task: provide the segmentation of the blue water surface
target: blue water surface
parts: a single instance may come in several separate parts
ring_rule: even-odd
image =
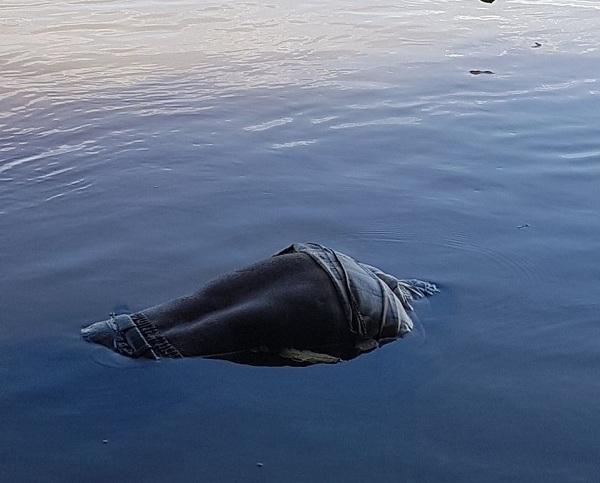
[[[499,0],[491,5],[474,0],[326,1],[257,3],[232,1],[5,1],[0,6],[0,453],[0,481],[407,482],[591,482],[600,475],[600,261],[598,252],[600,236],[600,4],[595,0]],[[115,310],[137,310],[192,291],[216,275],[263,258],[294,241],[317,241],[398,275],[436,281],[442,294],[416,305],[417,326],[412,336],[345,364],[304,368],[263,368],[196,359],[152,363],[126,360],[80,340],[78,328]]]

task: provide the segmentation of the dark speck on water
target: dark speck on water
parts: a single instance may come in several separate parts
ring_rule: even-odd
[[[505,482],[556,483],[597,481],[600,468],[599,444],[600,304],[600,139],[597,132],[600,103],[600,12],[597,0],[542,1],[412,0],[261,2],[9,0],[0,2],[0,385],[0,481],[183,481],[306,482]],[[350,362],[306,368],[264,368],[200,359],[145,361],[128,359],[80,340],[79,327],[105,318],[114,306],[133,311],[194,291],[216,275],[257,261],[296,241],[316,241],[402,277],[430,280],[442,287],[439,296],[415,304],[418,320],[411,335]],[[477,82],[465,74],[477,66],[503,73]],[[248,471],[260,462],[268,462],[263,470]]]
[[[470,70],[469,72],[474,75],[487,74],[494,74],[494,72],[489,70]]]

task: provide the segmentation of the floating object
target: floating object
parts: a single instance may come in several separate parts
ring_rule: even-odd
[[[112,315],[110,319],[92,324],[82,329],[82,336],[88,341],[103,345],[123,355],[135,358],[174,358],[198,356],[259,365],[306,365],[318,363],[333,363],[350,359],[404,336],[412,330],[413,323],[408,313],[413,310],[412,301],[439,292],[434,284],[417,280],[401,280],[372,266],[361,263],[349,256],[315,243],[292,245],[263,261],[217,278],[195,293],[128,315]]]
[[[494,72],[489,70],[470,70],[469,72],[474,75],[488,74],[489,75],[494,74]]]

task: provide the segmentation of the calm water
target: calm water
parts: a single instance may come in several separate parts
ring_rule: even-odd
[[[271,3],[122,0],[30,2],[3,0],[0,6],[0,459],[0,481],[90,481],[335,482],[595,482],[600,472],[600,262],[600,4],[595,0],[500,0],[490,6],[474,0],[279,2]],[[193,290],[215,275],[266,256],[295,240],[326,243],[397,275],[436,280],[443,294],[418,305],[419,327],[412,337],[345,364],[304,368],[258,368],[204,360],[128,362],[79,340],[79,326],[121,309],[137,310]],[[469,70],[492,70],[494,75],[470,75]]]

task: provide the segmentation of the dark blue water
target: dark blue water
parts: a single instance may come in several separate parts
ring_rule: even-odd
[[[475,1],[325,2],[260,4],[236,2],[35,2],[7,1],[0,10],[0,481],[168,481],[595,482],[600,470],[600,283],[600,130],[600,5],[595,1]],[[205,360],[133,362],[81,341],[78,327],[120,309],[136,310],[194,290],[216,275],[267,256],[293,241],[322,242],[400,276],[434,280],[443,293],[417,306],[418,326],[412,336],[348,363],[306,368],[259,368]],[[475,68],[495,74],[470,75]]]

